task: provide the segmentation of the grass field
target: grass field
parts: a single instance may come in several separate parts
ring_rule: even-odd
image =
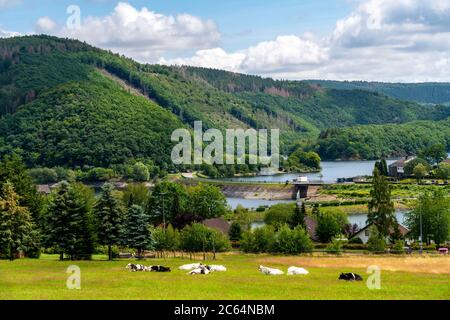
[[[237,299],[292,299],[296,300],[315,299],[450,299],[450,258],[441,256],[427,257],[348,256],[338,257],[285,257],[261,255],[221,254],[213,264],[224,264],[229,272],[198,276],[187,276],[184,271],[178,270],[178,266],[192,261],[175,258],[164,260],[148,260],[142,263],[147,265],[158,264],[172,267],[173,272],[165,274],[151,273],[132,273],[124,268],[131,261],[127,260],[108,262],[98,257],[93,261],[76,262],[64,261],[57,261],[57,256],[45,256],[38,260],[0,261],[0,299],[177,299],[210,299],[214,300]],[[306,276],[266,276],[258,272],[257,268],[260,264],[285,270],[292,265],[306,267],[311,273]],[[369,290],[366,285],[366,270],[368,265],[379,265],[381,269],[381,290]],[[67,267],[74,264],[81,268],[81,290],[70,290],[66,289]],[[356,272],[364,277],[364,281],[351,283],[338,281],[339,272]]]

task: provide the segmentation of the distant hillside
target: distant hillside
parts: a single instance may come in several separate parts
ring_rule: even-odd
[[[385,95],[368,91],[327,89],[301,81],[280,81],[210,69],[187,67],[174,67],[140,64],[132,60],[78,41],[45,36],[27,36],[0,40],[0,155],[14,151],[23,155],[29,165],[36,166],[82,166],[86,165],[109,166],[133,160],[151,160],[168,169],[170,153],[170,134],[175,128],[192,126],[194,121],[202,120],[205,128],[217,128],[223,130],[230,128],[280,128],[282,149],[286,154],[299,144],[309,144],[328,128],[343,128],[357,125],[400,124],[420,120],[437,121],[450,117],[450,106],[426,106],[391,98]]]
[[[450,104],[450,83],[389,83],[375,82],[353,81],[336,81],[312,80],[307,83],[318,84],[325,88],[344,90],[351,90],[358,89],[372,91],[382,93],[388,96],[402,100],[413,101],[421,103],[440,104]]]
[[[315,144],[315,150],[321,155],[323,159],[379,159],[382,157],[391,157],[417,154],[418,151],[432,144],[443,143],[449,151],[450,149],[450,118],[446,120],[433,122],[431,121],[419,121],[396,125],[389,124],[381,125],[373,125],[357,126],[335,129],[329,129],[321,133],[320,137]]]

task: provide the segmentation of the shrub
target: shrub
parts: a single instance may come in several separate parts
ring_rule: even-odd
[[[229,234],[229,236],[230,240],[234,241],[238,241],[242,239],[242,229],[241,225],[237,222],[233,222],[230,227]]]
[[[251,231],[245,232],[241,243],[241,247],[244,252],[263,253],[268,252],[290,254],[299,254],[305,252],[309,252],[312,250],[313,246],[311,239],[303,227],[299,226],[292,230],[286,225],[282,225],[276,233],[273,227],[267,226]]]
[[[29,174],[36,183],[41,184],[53,183],[58,181],[58,176],[57,172],[53,169],[47,168],[34,168],[29,170],[28,171]]]
[[[133,165],[132,172],[133,172],[132,177],[134,181],[143,182],[147,181],[150,179],[150,175],[148,167],[143,163],[142,162],[138,162]]]
[[[282,203],[273,206],[268,209],[265,215],[264,221],[267,225],[271,225],[276,227],[279,226],[289,223],[294,212],[295,208],[295,204],[287,203]]]
[[[386,241],[384,237],[378,233],[377,229],[374,227],[372,227],[370,233],[371,235],[367,243],[369,251],[376,253],[382,253],[385,251],[386,245]]]
[[[207,227],[202,224],[194,223],[185,227],[180,233],[180,246],[184,251],[191,252],[210,252],[214,250],[217,252],[223,252],[228,250],[232,247],[227,237],[217,230],[211,229]]]
[[[351,238],[348,242],[348,244],[363,244],[363,243],[362,239],[358,237],[353,237],[355,238]]]
[[[392,248],[391,252],[395,254],[403,254],[405,253],[405,249],[404,248],[405,244],[403,240],[397,240],[394,244]]]
[[[241,242],[241,247],[244,252],[262,253],[271,251],[273,247],[275,240],[275,232],[273,226],[267,226],[253,230],[249,230],[244,233],[243,238]]]
[[[343,250],[343,242],[340,240],[334,238],[331,243],[328,244],[326,248],[326,252],[332,254],[341,255]]]

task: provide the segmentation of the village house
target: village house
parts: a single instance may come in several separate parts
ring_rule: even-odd
[[[389,165],[389,176],[394,177],[403,177],[405,174],[404,168],[408,163],[416,158],[415,156],[406,156]]]
[[[364,244],[368,244],[367,243],[371,235],[371,228],[373,225],[374,224],[370,224],[368,225],[357,232],[352,238],[357,238],[361,239]],[[409,233],[409,229],[406,228],[406,227],[399,223],[399,229],[402,236],[405,237]],[[390,230],[390,233],[393,234],[394,230]]]

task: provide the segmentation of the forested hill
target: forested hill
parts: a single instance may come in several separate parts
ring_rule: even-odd
[[[392,123],[399,124],[419,120],[436,121],[450,117],[450,107],[438,106],[422,106],[416,103],[400,101],[381,94],[367,91],[326,89],[303,82],[274,80],[209,69],[144,65],[129,59],[78,41],[45,36],[26,36],[0,40],[0,155],[13,152],[22,154],[30,166],[109,166],[135,160],[153,161],[162,166],[170,165],[170,134],[175,128],[192,126],[195,120],[203,120],[205,128],[280,128],[282,149],[287,152],[301,141],[315,140],[321,132],[329,128],[341,128],[349,126]]]
[[[394,98],[422,103],[439,104],[450,104],[450,83],[388,83],[376,82],[354,81],[336,81],[316,80],[312,80],[307,83],[321,86],[325,88],[344,90],[350,90],[359,89],[382,93]]]

